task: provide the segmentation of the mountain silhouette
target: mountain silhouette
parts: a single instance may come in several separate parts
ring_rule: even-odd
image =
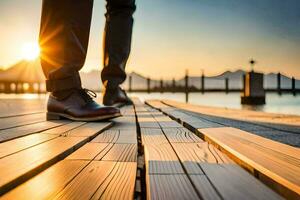
[[[44,82],[44,77],[43,72],[38,59],[32,61],[22,60],[8,68],[8,69],[1,71],[0,72],[0,80],[3,81],[14,82],[18,82],[37,83]]]
[[[32,61],[22,60],[5,70],[0,70],[0,81],[17,82],[38,83],[44,83],[45,78],[38,58]],[[246,72],[242,70],[235,71],[226,71],[216,76],[205,77],[205,88],[209,89],[220,88],[225,88],[225,78],[229,78],[229,88],[234,89],[242,89],[243,85],[242,81],[243,76]],[[80,72],[83,87],[88,88],[92,90],[99,90],[103,87],[101,80],[101,73],[100,69],[98,70],[93,70],[89,72]],[[132,81],[132,89],[147,89],[147,77],[142,75],[135,72],[130,72],[132,73],[128,73],[128,77],[130,76]],[[264,74],[264,85],[265,89],[273,89],[277,88],[277,74],[274,73]],[[201,88],[201,76],[189,76],[189,86],[192,86],[196,88]],[[281,79],[281,88],[291,88],[291,78],[290,78],[282,74]],[[151,79],[151,88],[160,86],[160,79]],[[184,75],[182,78],[174,80],[177,86],[184,86],[185,82]],[[124,90],[129,88],[129,79],[127,78],[123,85]],[[164,80],[164,85],[171,85],[173,81],[171,80]],[[300,80],[296,80],[296,88],[300,88]]]

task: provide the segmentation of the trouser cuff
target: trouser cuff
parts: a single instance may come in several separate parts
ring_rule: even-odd
[[[58,79],[52,79],[46,80],[46,90],[49,92],[55,92],[65,90],[73,89],[77,88],[81,88],[81,84],[80,77],[66,77],[68,78]]]

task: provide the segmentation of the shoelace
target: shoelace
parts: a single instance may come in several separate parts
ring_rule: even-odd
[[[124,89],[120,88],[120,89],[126,97],[128,97],[127,94]]]
[[[97,96],[97,95],[94,91],[84,88],[82,89],[79,90],[79,91],[84,100],[88,103],[91,102],[93,102],[93,98],[96,98]]]

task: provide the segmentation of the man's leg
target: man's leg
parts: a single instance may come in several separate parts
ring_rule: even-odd
[[[109,118],[119,116],[119,110],[114,108],[101,107],[93,101],[87,92],[81,88],[81,84],[79,72],[85,61],[87,51],[93,4],[93,0],[43,0],[40,35],[41,57],[41,63],[46,79],[46,83],[47,91],[51,93],[48,100],[48,111],[47,115],[48,119],[54,119],[64,117],[75,120],[90,121]]]
[[[82,67],[84,63],[87,51],[89,37],[89,33],[92,13],[93,0],[78,0],[74,1],[70,0],[43,0],[41,25],[40,34],[41,58],[41,62],[43,70],[47,79],[47,91],[51,92],[65,90],[75,88],[81,88],[81,84],[79,75],[79,71]]]
[[[105,87],[107,92],[117,89],[121,83],[123,83],[126,78],[125,68],[128,57],[130,53],[132,32],[133,22],[133,18],[132,16],[136,8],[135,4],[135,0],[107,0],[106,10],[107,8],[105,29],[104,38],[104,67],[101,75],[102,81]],[[109,104],[107,101],[112,100],[112,96],[105,93],[104,96],[104,103]],[[105,98],[105,94],[108,98]]]

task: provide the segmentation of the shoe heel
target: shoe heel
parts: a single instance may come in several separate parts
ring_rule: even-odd
[[[51,113],[47,112],[46,117],[47,120],[58,120],[62,118],[58,115],[54,113]]]

